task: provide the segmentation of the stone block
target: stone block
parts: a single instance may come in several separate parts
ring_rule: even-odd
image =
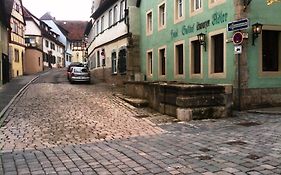
[[[188,121],[192,120],[192,109],[184,108],[177,108],[177,119],[181,120],[182,121]]]
[[[226,104],[225,95],[223,94],[217,94],[213,95],[206,95],[190,96],[182,97],[184,96],[177,97],[176,104],[176,105],[180,107],[191,108],[203,107],[214,106],[223,106]]]
[[[159,112],[163,114],[165,114],[176,117],[177,115],[177,107],[175,106],[166,104],[160,103],[159,108]]]

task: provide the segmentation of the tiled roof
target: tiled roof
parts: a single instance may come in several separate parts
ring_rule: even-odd
[[[92,18],[96,19],[102,14],[115,3],[119,0],[101,0],[100,4],[97,10],[93,13],[91,17],[94,17]]]
[[[53,20],[55,19],[51,16],[50,12],[45,13],[40,19],[43,20]]]
[[[82,40],[84,36],[85,28],[86,30],[87,24],[89,22],[85,21],[56,21],[59,25],[69,32],[68,34],[68,38],[73,41]]]

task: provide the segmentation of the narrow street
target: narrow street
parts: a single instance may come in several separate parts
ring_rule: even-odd
[[[142,118],[138,116],[154,116],[147,111],[135,108],[113,95],[113,88],[103,83],[83,84],[71,84],[67,82],[65,69],[54,69],[43,74],[24,91],[10,107],[7,118],[0,130],[0,146],[1,150],[0,169],[0,174],[9,175],[19,174],[23,175],[60,174],[190,174],[194,175],[199,174],[211,175],[216,174],[226,175],[261,174],[281,174],[281,116],[275,115],[253,114],[241,112],[235,113],[235,117],[226,119],[168,123],[154,123],[146,118]]]

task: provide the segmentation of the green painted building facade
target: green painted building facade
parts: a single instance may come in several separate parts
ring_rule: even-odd
[[[174,81],[179,82],[205,84],[220,84],[231,85],[233,88],[233,98],[236,106],[241,105],[242,108],[252,108],[260,106],[274,106],[281,105],[281,3],[276,3],[268,7],[266,1],[236,0],[153,0],[153,1],[141,1],[141,28],[140,49],[141,71],[147,81],[166,81],[170,82]],[[248,28],[242,28],[243,41],[241,44],[242,50],[241,54],[235,54],[235,45],[232,39],[234,33],[239,31],[228,31],[232,29],[229,23],[242,19],[248,19]],[[257,23],[262,24],[262,30],[261,34],[257,34],[253,42],[253,36],[252,25]],[[200,43],[197,34],[205,34],[204,41]],[[240,62],[238,67],[238,57],[240,57]]]

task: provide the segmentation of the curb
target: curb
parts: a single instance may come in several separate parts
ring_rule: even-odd
[[[0,127],[1,127],[3,123],[6,119],[8,117],[4,117],[4,115],[7,111],[8,109],[19,95],[33,82],[37,79],[39,79],[37,78],[41,75],[38,75],[31,80],[17,92],[17,93],[10,101],[0,113]]]

